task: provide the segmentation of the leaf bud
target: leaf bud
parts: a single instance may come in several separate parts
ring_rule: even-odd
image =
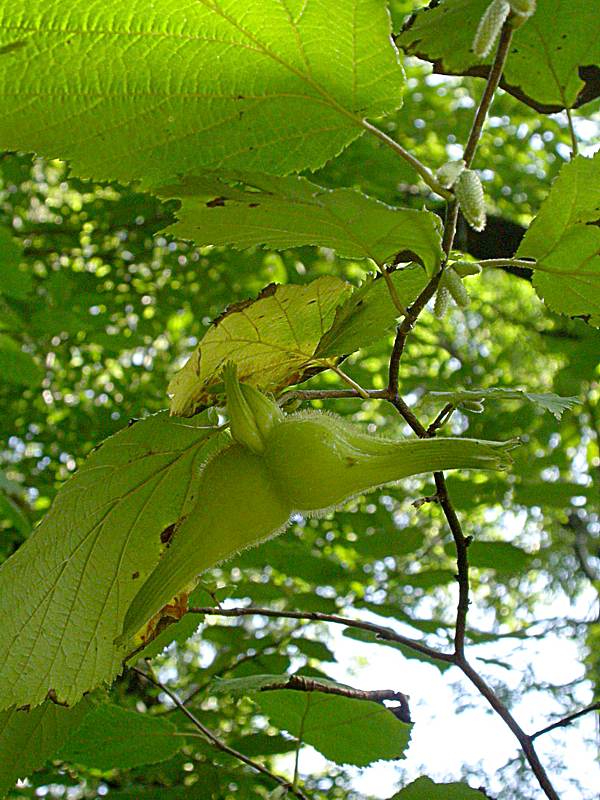
[[[476,262],[462,261],[457,261],[452,264],[452,267],[458,275],[462,278],[469,276],[481,274],[482,268],[480,264]]]
[[[536,0],[509,0],[511,9],[516,14],[528,18],[534,14],[536,10]]]
[[[479,57],[484,58],[489,54],[511,10],[511,6],[507,0],[493,0],[487,8],[479,23],[472,45],[473,52]]]
[[[484,405],[481,401],[471,400],[464,400],[460,402],[459,407],[462,410],[468,411],[472,413],[483,413],[484,409]]]
[[[466,165],[464,160],[459,160],[457,161],[449,161],[439,168],[436,172],[436,177],[439,183],[446,188],[451,188],[464,170]]]
[[[462,212],[467,222],[475,231],[480,232],[485,228],[486,222],[485,202],[483,188],[478,174],[474,170],[467,169],[462,172],[457,181],[455,188],[455,194],[460,206]]]
[[[227,407],[230,420],[230,429],[233,439],[256,454],[260,454],[264,451],[266,439],[275,425],[284,420],[284,414],[277,404],[254,387],[238,382],[236,365],[229,361],[224,368],[223,375],[227,397]]]

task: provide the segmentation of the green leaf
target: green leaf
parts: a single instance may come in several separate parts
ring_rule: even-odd
[[[558,481],[554,482],[546,481],[523,481],[514,486],[514,501],[520,505],[556,508],[564,510],[570,506],[574,497],[584,497],[589,502],[595,502],[598,493],[594,487],[568,482]]]
[[[410,725],[400,722],[389,709],[379,703],[340,696],[317,691],[305,692],[290,690],[264,691],[256,698],[256,702],[274,725],[296,737],[302,742],[313,746],[325,757],[337,763],[365,766],[381,759],[389,760],[402,758],[410,737]]]
[[[35,770],[43,766],[47,760],[53,756],[72,731],[79,726],[90,709],[90,702],[85,699],[72,708],[63,708],[49,701],[31,710],[14,710],[0,712],[0,797],[4,797],[5,793],[14,786],[16,780],[26,778]]]
[[[275,755],[283,753],[287,753],[296,749],[296,743],[292,740],[279,735],[271,735],[263,733],[255,733],[250,735],[242,736],[236,739],[228,739],[227,745],[249,757]]]
[[[0,226],[0,294],[19,300],[24,299],[31,289],[32,283],[30,274],[19,269],[22,253],[22,249],[7,228]]]
[[[417,528],[408,528],[394,531],[386,530],[376,531],[372,534],[362,533],[352,545],[353,549],[367,558],[379,559],[391,556],[403,556],[418,550],[423,544],[425,540],[425,533]]]
[[[319,167],[361,134],[363,118],[389,113],[400,106],[404,75],[390,37],[390,23],[384,0],[338,0],[335,10],[335,26],[331,26],[331,8],[327,2],[282,4],[279,0],[247,0],[240,2],[205,0],[183,6],[175,0],[157,0],[135,12],[120,0],[107,0],[97,7],[84,0],[31,0],[22,9],[9,0],[0,0],[0,44],[5,50],[0,88],[3,104],[0,148],[30,151],[70,160],[77,175],[125,181],[142,178],[146,187],[174,180],[192,169],[242,169],[279,174]],[[57,98],[49,115],[48,98]]]
[[[391,798],[388,800],[481,800],[487,796],[484,793],[478,790],[473,789],[466,784],[460,783],[436,783],[424,775],[405,787]]]
[[[600,326],[600,151],[592,158],[577,157],[563,167],[548,196],[526,234],[517,253],[518,257],[536,258],[533,283],[537,292],[552,310],[562,314],[587,316],[592,325]]]
[[[92,453],[78,473],[64,485],[44,520],[22,547],[0,567],[0,612],[5,620],[0,645],[0,708],[41,703],[51,689],[61,702],[74,703],[86,692],[120,673],[124,653],[112,644],[121,629],[128,606],[146,577],[156,565],[162,548],[161,533],[180,518],[199,468],[219,442],[212,428],[201,427],[204,417],[185,424],[162,413],[139,422],[115,435]]]
[[[580,402],[578,397],[561,397],[552,393],[533,393],[518,389],[489,388],[478,390],[457,390],[450,392],[442,392],[432,391],[428,393],[430,397],[435,397],[458,406],[464,401],[473,401],[525,399],[552,413],[557,419],[561,418],[563,412],[571,409]]]
[[[0,372],[3,382],[19,386],[34,388],[39,386],[43,378],[43,371],[30,354],[23,351],[19,344],[11,337],[5,334],[0,334]]]
[[[399,316],[399,312],[393,302],[385,280],[381,277],[370,276],[337,310],[334,323],[321,340],[317,352],[320,357],[350,353],[376,342],[393,329]],[[426,274],[421,267],[413,265],[404,269],[393,272],[389,275],[400,301],[405,308],[414,301],[427,282]]]
[[[59,751],[58,757],[67,762],[105,770],[119,768],[129,768],[168,760],[185,745],[185,738],[177,735],[177,728],[166,719],[127,710],[112,704],[102,704],[90,712],[81,724]]]
[[[288,285],[266,287],[256,300],[244,301],[229,307],[212,325],[185,366],[175,376],[169,385],[172,413],[184,416],[192,415],[198,407],[213,403],[215,398],[210,393],[210,387],[221,382],[221,370],[229,359],[236,363],[240,381],[252,384],[264,391],[275,391],[290,383],[302,380],[302,375],[313,363],[319,342],[333,322],[336,308],[351,292],[351,286],[337,277],[325,276],[315,280],[306,286]]]
[[[554,113],[566,108],[574,108],[597,97],[599,92],[594,80],[594,66],[600,62],[600,19],[596,0],[537,0],[537,9],[534,15],[515,31],[500,86],[541,113]],[[472,44],[479,22],[490,0],[444,0],[416,13],[395,41],[408,53],[433,62],[435,71],[446,74],[487,76],[495,50],[483,61],[472,52]]]
[[[258,174],[235,173],[222,177],[215,175],[191,176],[175,185],[160,188],[159,193],[166,197],[180,197],[183,203],[177,214],[179,222],[166,230],[174,236],[192,240],[199,245],[232,245],[238,249],[260,244],[278,250],[305,245],[317,245],[332,248],[341,256],[358,259],[369,258],[380,264],[391,261],[400,250],[412,252],[404,261],[421,259],[430,275],[434,272],[442,256],[439,217],[431,212],[391,207],[352,189],[326,189],[301,177],[273,177]]]
[[[288,675],[263,675],[218,682],[213,686],[217,691],[238,694],[252,693],[255,701],[268,716],[274,725],[288,732],[304,743],[312,745],[327,758],[338,763],[365,766],[377,760],[402,758],[409,741],[411,726],[399,721],[391,711],[381,704],[374,701],[352,698],[326,692],[327,688],[348,688],[327,679],[318,679],[317,683],[323,685],[324,691],[302,691],[291,689],[271,689],[267,687],[285,684],[289,679]]]

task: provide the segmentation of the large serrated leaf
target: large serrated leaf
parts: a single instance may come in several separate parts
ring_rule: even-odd
[[[413,254],[404,261],[421,259],[430,275],[439,263],[442,255],[439,217],[431,212],[391,207],[352,189],[326,189],[301,177],[282,178],[248,173],[233,174],[223,177],[210,174],[187,178],[177,184],[159,189],[163,196],[181,198],[182,204],[177,214],[179,221],[167,230],[177,237],[194,240],[198,245],[232,245],[240,249],[260,244],[279,250],[304,245],[317,245],[332,248],[341,256],[356,258],[370,258],[379,264],[391,261],[398,252],[409,251]]]
[[[235,362],[241,379],[266,391],[276,392],[294,383],[299,383],[325,367],[320,361],[334,362],[343,356],[377,341],[388,333],[396,323],[399,313],[392,301],[385,281],[370,276],[361,287],[356,288],[336,277],[324,276],[305,286],[291,285],[269,286],[254,300],[243,301],[230,307],[216,319],[188,361],[172,380],[168,388],[172,414],[184,416],[193,415],[197,409],[215,402],[214,388],[221,384],[221,370],[228,360]],[[427,281],[424,270],[417,265],[390,274],[399,300],[408,306],[417,296]]]
[[[54,505],[34,533],[19,550],[0,567],[0,612],[4,619],[0,650],[0,708],[42,703],[50,690],[57,700],[73,705],[88,690],[113,679],[119,673],[124,653],[113,645],[131,601],[146,577],[156,565],[161,549],[161,533],[180,518],[200,465],[219,444],[213,428],[201,427],[203,418],[185,424],[162,413],[138,422],[109,439],[89,457],[82,468],[59,492]]]
[[[43,766],[47,760],[53,756],[67,738],[82,722],[91,709],[91,704],[86,698],[72,708],[63,708],[49,701],[31,710],[14,710],[0,712],[0,797],[4,797],[6,791],[14,786],[16,780],[26,778],[35,770]]]
[[[165,761],[177,753],[186,743],[184,737],[178,735],[176,726],[163,717],[158,717],[127,710],[112,704],[105,703],[98,706],[89,713],[60,750],[58,756],[67,762],[105,770],[117,768],[129,769],[133,767]]]
[[[500,85],[520,100],[543,113],[554,113],[566,108],[575,108],[594,99],[599,94],[600,60],[600,18],[597,0],[537,0],[537,11],[515,33]],[[494,51],[485,59],[480,59],[473,53],[472,44],[479,22],[490,0],[444,0],[415,14],[397,38],[397,43],[409,53],[433,62],[435,71],[445,74],[473,75],[487,77]]]
[[[305,286],[292,285],[268,286],[256,300],[246,301],[232,306],[214,322],[187,363],[175,376],[169,386],[172,413],[183,416],[193,415],[197,408],[215,402],[209,391],[211,386],[221,381],[220,374],[225,363],[230,360],[236,363],[240,380],[252,384],[265,391],[275,391],[289,384],[301,380],[303,375],[313,364],[317,347],[323,335],[333,322],[336,308],[351,293],[351,285],[334,276],[324,276]]]
[[[320,166],[360,135],[362,119],[391,112],[400,105],[404,76],[390,37],[390,23],[384,0],[337,0],[334,27],[331,23],[331,3],[321,0],[291,4],[273,0],[233,2],[222,0],[130,0],[110,0],[94,5],[85,0],[30,0],[25,4],[0,0],[0,45],[2,53],[0,146],[71,160],[76,173],[87,178],[128,180],[142,178],[147,186],[175,179],[191,169],[207,168],[246,169],[282,174]]]
[[[398,720],[391,711],[381,704],[368,700],[361,700],[318,691],[304,692],[289,690],[264,691],[255,698],[256,702],[274,725],[296,737],[302,742],[313,746],[325,757],[337,763],[365,766],[379,760],[390,760],[403,758],[410,736],[411,726]]]
[[[517,253],[518,257],[535,257],[533,284],[537,292],[553,311],[572,316],[586,316],[591,324],[600,327],[600,151],[593,158],[577,157],[563,167],[548,196],[526,234]]]

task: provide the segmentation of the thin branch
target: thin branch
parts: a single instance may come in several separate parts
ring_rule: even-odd
[[[445,479],[443,473],[437,471],[434,476],[437,492],[437,496],[453,536],[456,549],[459,593],[457,608],[455,634],[455,655],[459,660],[464,658],[466,623],[469,604],[469,584],[468,549],[470,542],[470,538],[464,536],[460,522],[449,496]]]
[[[571,141],[572,149],[572,158],[576,157],[579,151],[578,146],[578,141],[573,122],[571,110],[570,108],[565,108],[566,114]]]
[[[407,316],[407,309],[402,303],[399,297],[395,286],[387,269],[383,265],[378,265],[381,274],[386,283],[387,289],[393,304],[401,316]]]
[[[532,741],[532,737],[528,736],[514,718],[508,709],[480,675],[465,659],[460,659],[455,662],[502,719],[513,733],[519,742],[526,758],[543,791],[550,800],[560,800],[543,766],[540,761]]]
[[[307,400],[334,399],[357,398],[365,399],[363,394],[354,389],[324,389],[322,390],[294,390],[287,392],[280,397],[279,403],[283,404],[293,400]],[[363,390],[369,399],[387,399],[387,390]]]
[[[366,119],[361,122],[363,127],[382,141],[387,146],[394,150],[397,154],[411,165],[433,192],[448,200],[452,195],[450,191],[441,185],[427,167],[408,151],[384,132],[370,123]]]
[[[294,786],[291,782],[272,772],[268,768],[229,746],[199,720],[182,702],[176,694],[152,675],[136,667],[132,667],[136,673],[147,680],[167,695],[205,738],[215,747],[223,752],[227,753],[248,766],[266,776],[273,781],[284,788],[300,800],[310,800],[299,788]]]
[[[470,680],[512,731],[521,745],[525,756],[543,791],[550,800],[560,800],[537,755],[531,738],[527,736],[505,705],[465,658],[466,621],[469,603],[468,547],[471,537],[465,537],[459,520],[449,496],[443,472],[435,472],[434,477],[437,491],[436,495],[452,533],[456,548],[459,591],[455,632],[455,651],[451,659]],[[433,277],[408,311],[407,316],[398,327],[389,367],[388,392],[392,403],[398,395],[399,366],[407,338],[426,304],[436,291],[453,246],[456,230],[459,207],[453,196],[447,203],[442,245],[446,258],[437,274]],[[474,119],[463,156],[468,168],[472,164],[485,120],[503,71],[512,37],[512,27],[509,19],[503,27],[495,57],[488,78],[485,89]],[[429,435],[435,435],[436,426],[443,417],[438,416]],[[406,420],[406,410],[394,404]]]
[[[507,58],[513,32],[512,25],[510,19],[503,26],[494,60],[489,73],[485,89],[474,119],[463,156],[467,169],[472,164],[487,115],[500,81]]]
[[[432,278],[409,308],[403,322],[398,326],[389,365],[388,382],[388,396],[392,402],[398,398],[399,365],[407,339],[413,328],[419,316],[429,301],[435,293],[442,275],[441,269]],[[449,205],[457,205],[452,201]]]
[[[447,403],[438,414],[426,429],[426,433],[428,437],[434,436],[438,429],[439,429],[447,422],[454,411],[456,407],[451,403]]]
[[[528,260],[515,258],[500,258],[498,259],[488,259],[480,260],[473,263],[478,263],[483,268],[507,268],[534,269],[536,266],[536,261],[533,259]]]
[[[600,711],[600,702],[596,702],[578,711],[568,715],[560,720],[545,727],[539,730],[530,736],[531,741],[532,740],[555,729],[568,726],[577,719],[593,711]]]
[[[363,388],[357,383],[349,376],[340,369],[337,365],[332,364],[328,366],[363,399],[369,399],[369,395],[368,391]]]
[[[398,394],[397,396],[389,398],[389,402],[396,408],[404,419],[412,429],[419,437],[424,438],[426,435],[426,430],[407,404]]]
[[[257,615],[274,618],[284,618],[324,622],[343,625],[347,627],[365,630],[376,634],[378,639],[399,643],[414,651],[434,659],[449,663],[453,663],[454,658],[452,654],[442,652],[397,633],[391,629],[364,621],[351,619],[336,615],[319,612],[299,611],[281,611],[267,608],[251,607],[226,608],[200,607],[190,607],[187,613],[220,616],[239,617]]]

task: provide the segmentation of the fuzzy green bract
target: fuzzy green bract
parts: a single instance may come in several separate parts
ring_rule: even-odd
[[[318,168],[361,134],[361,119],[392,112],[400,106],[404,75],[390,37],[390,23],[384,0],[338,0],[335,5],[335,23],[332,27],[330,0],[284,3],[277,0],[137,0],[110,0],[94,5],[85,0],[30,0],[26,3],[0,0],[1,97],[0,147],[70,160],[77,175],[104,180],[142,179],[146,187],[177,178],[193,168],[248,169],[276,174]]]
[[[430,471],[459,468],[504,469],[512,462],[507,452],[515,447],[515,441],[502,443],[465,439],[434,439],[395,441],[374,436],[334,415],[315,411],[286,415],[271,401],[273,411],[270,418],[265,409],[267,398],[250,385],[240,389],[233,367],[227,367],[224,374],[232,432],[238,440],[219,452],[206,465],[194,490],[194,505],[175,530],[173,540],[157,567],[140,589],[127,614],[119,643],[124,645],[177,594],[187,589],[201,572],[240,551],[267,539],[284,529],[292,513],[318,514],[338,506],[353,496],[406,477]],[[253,419],[258,408],[261,417]]]

